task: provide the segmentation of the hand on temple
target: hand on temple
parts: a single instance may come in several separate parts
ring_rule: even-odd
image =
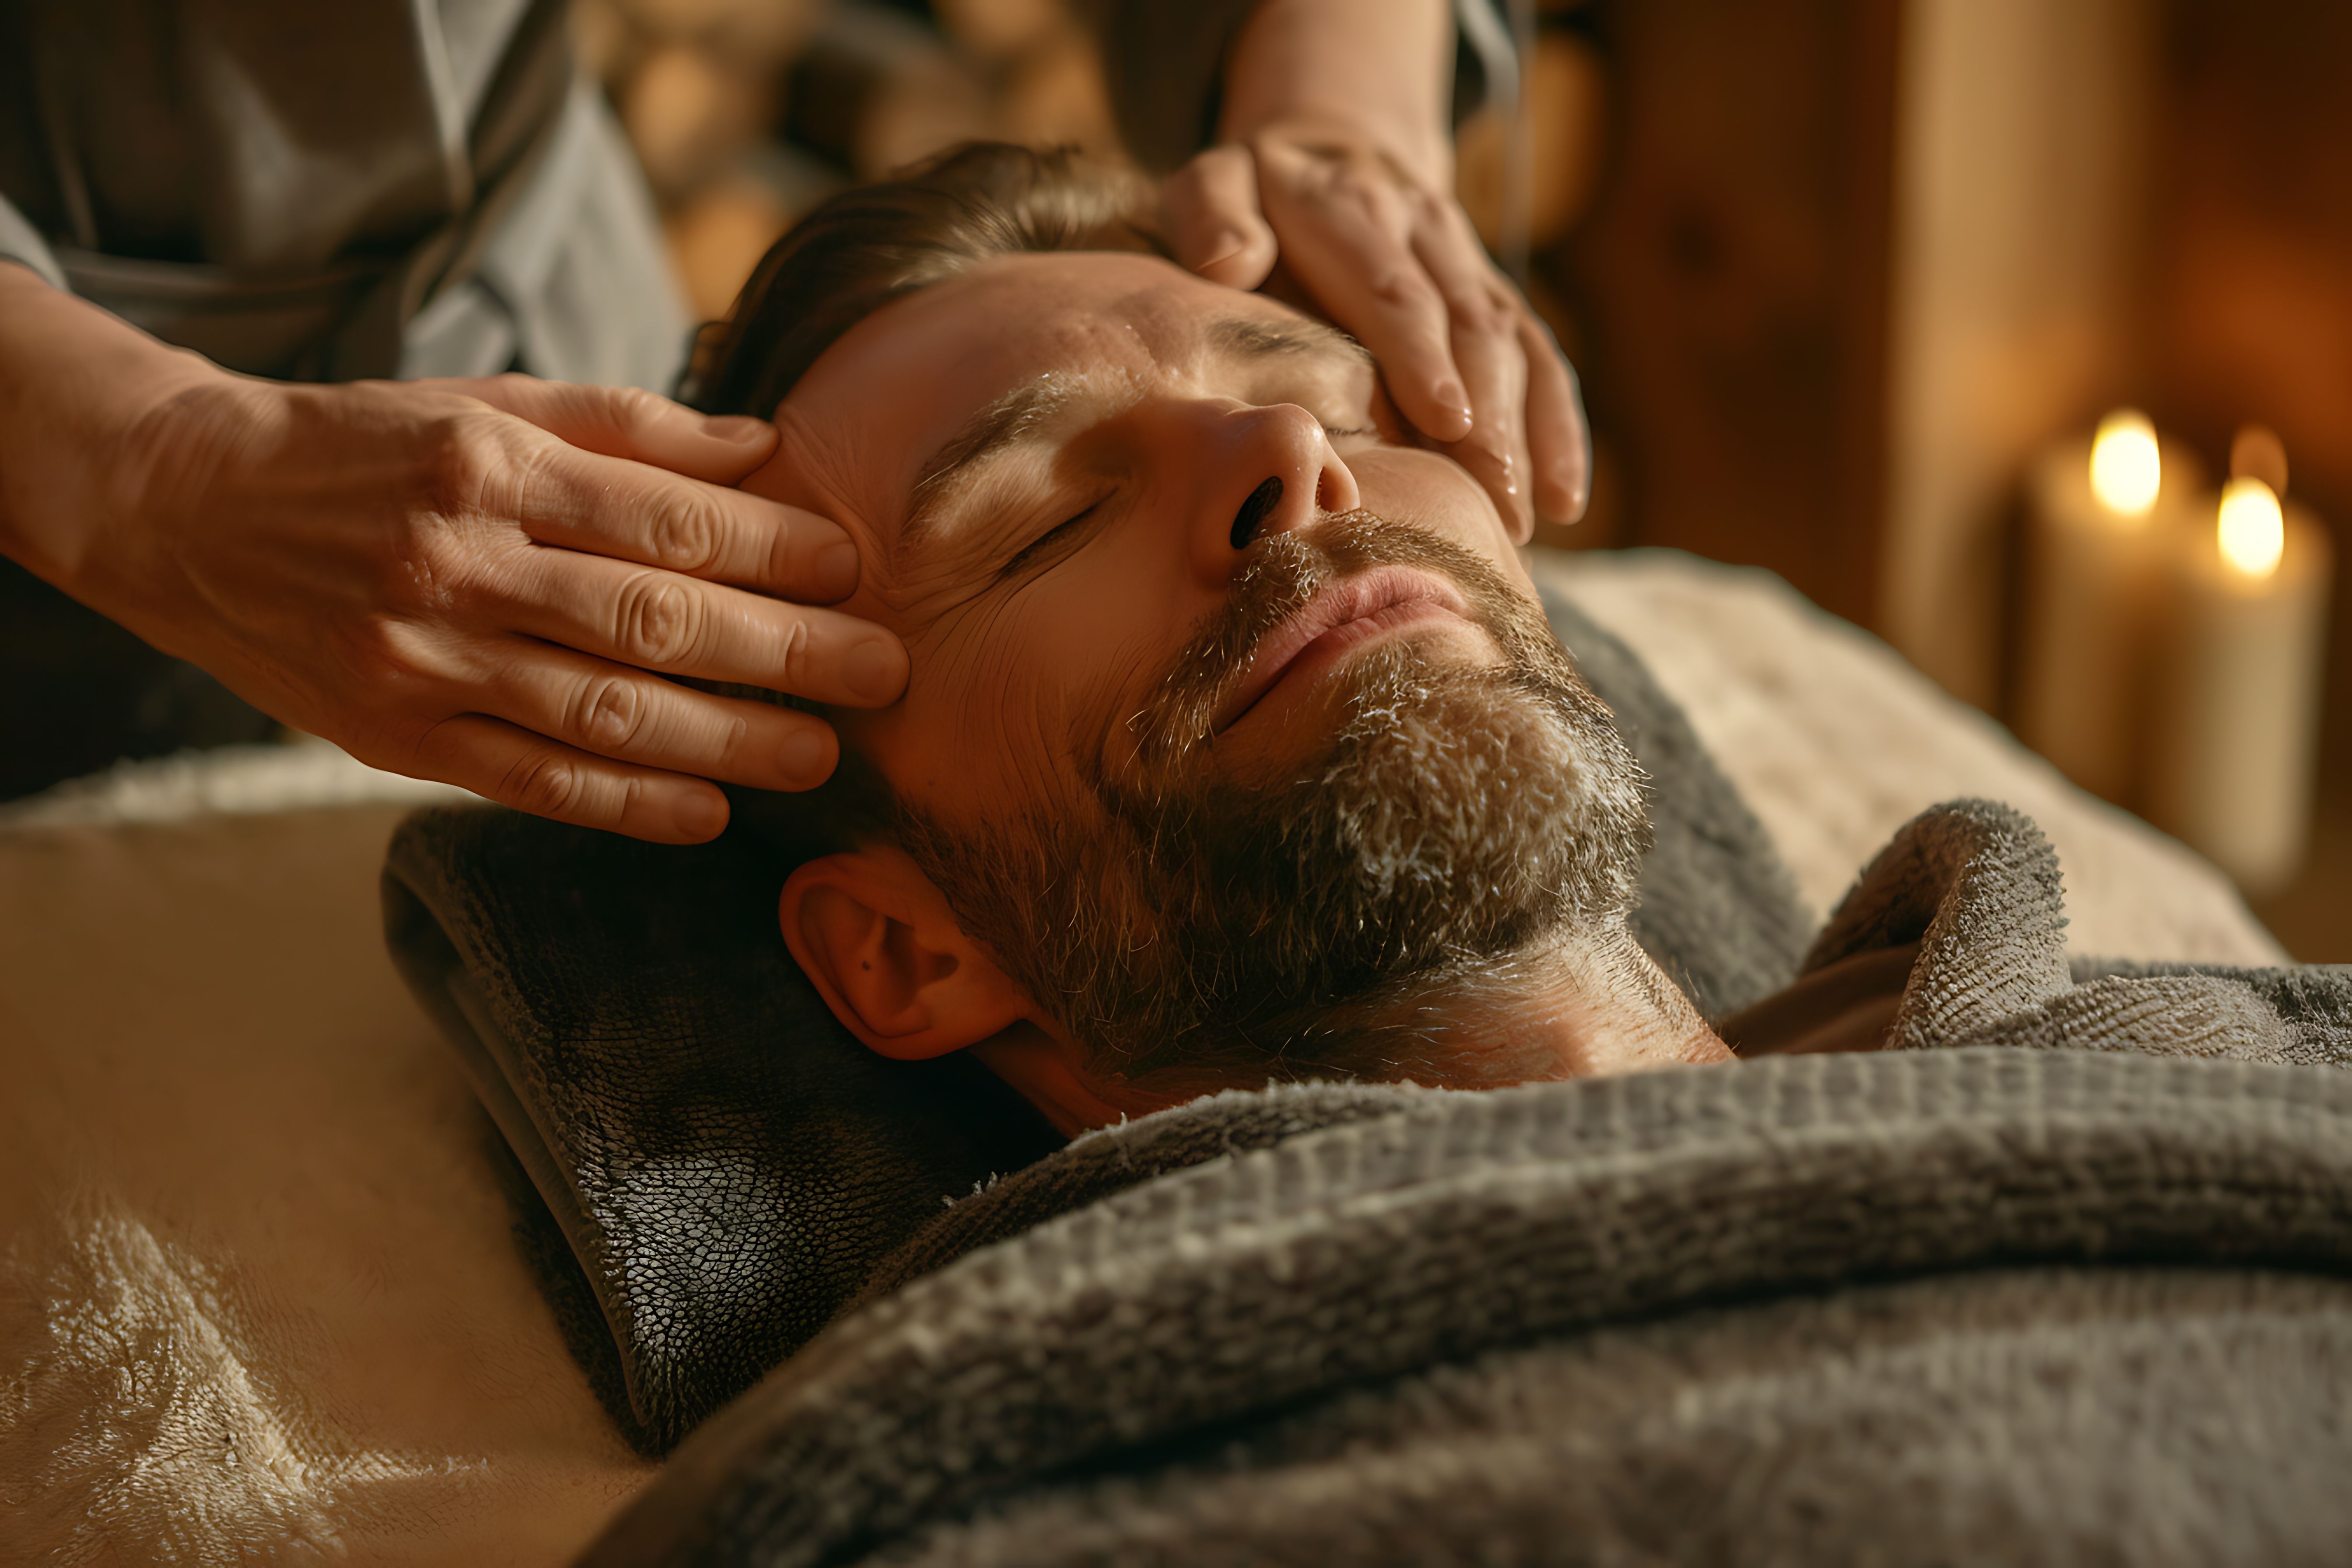
[[[706,418],[651,394],[504,378],[310,386],[236,377],[163,345],[10,265],[0,268],[0,544],[23,563],[164,650],[194,662],[279,721],[328,738],[371,765],[456,784],[525,811],[664,842],[700,842],[722,829],[729,809],[713,779],[769,789],[806,789],[829,775],[838,753],[831,728],[812,714],[694,690],[649,671],[769,688],[824,702],[877,708],[898,698],[906,681],[906,650],[887,630],[820,606],[849,596],[859,577],[856,550],[832,521],[729,489],[770,456],[777,437],[766,421]]]
[[[1582,515],[1590,492],[1590,441],[1575,379],[1549,330],[1490,259],[1452,190],[1452,154],[1446,126],[1453,24],[1449,8],[1435,0],[1263,0],[1231,47],[1219,143],[1171,177],[1164,196],[1170,237],[1181,264],[1213,280],[1249,289],[1264,285],[1279,261],[1325,313],[1375,354],[1399,412],[1480,479],[1524,543],[1537,516],[1570,522]]]

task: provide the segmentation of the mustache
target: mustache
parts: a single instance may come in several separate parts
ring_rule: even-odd
[[[1408,565],[1429,570],[1452,581],[1491,632],[1496,606],[1507,603],[1513,589],[1491,564],[1473,552],[1424,529],[1360,509],[1330,516],[1312,529],[1262,537],[1234,580],[1224,606],[1207,616],[1173,660],[1150,700],[1126,721],[1137,740],[1139,760],[1152,770],[1178,761],[1211,739],[1216,715],[1249,674],[1261,643],[1333,584],[1379,565]]]

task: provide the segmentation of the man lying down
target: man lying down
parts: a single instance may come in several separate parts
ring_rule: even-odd
[[[985,147],[821,209],[773,251],[697,370],[706,408],[775,416],[782,445],[755,488],[840,521],[862,554],[858,612],[897,630],[912,659],[905,699],[877,714],[837,713],[843,766],[814,799],[771,797],[775,829],[818,840],[782,889],[782,935],[833,1014],[870,1048],[907,1059],[971,1049],[1072,1141],[871,1240],[899,1189],[835,1127],[799,1135],[824,1168],[703,1191],[742,1149],[594,1139],[583,1227],[639,1412],[691,1433],[586,1563],[820,1563],[2330,1560],[2352,1524],[2343,1408],[2352,1367],[2352,1080],[2315,1064],[2352,1060],[2352,982],[2319,972],[2069,973],[2055,858],[2030,822],[1980,801],[1927,813],[1865,870],[1788,988],[1721,1026],[1751,1052],[1759,1013],[1814,1014],[1849,1047],[1719,1072],[1642,1071],[1731,1056],[1628,930],[1647,833],[1641,780],[1611,718],[1551,635],[1491,499],[1444,455],[1405,440],[1363,355],[1301,312],[1192,279],[1150,253],[1119,193],[1056,158]],[[855,1276],[839,1301],[728,1260],[791,1256],[818,1276],[839,1253]],[[719,1235],[733,1190],[781,1194]],[[705,1217],[687,1250],[674,1243],[682,1202]],[[657,1138],[694,1121],[656,1095]],[[835,1169],[887,1192],[863,1210]]]
[[[984,146],[829,207],[770,256],[699,374],[707,408],[774,416],[784,440],[751,489],[837,520],[858,543],[863,585],[846,608],[898,631],[912,660],[906,699],[882,713],[831,712],[846,749],[836,778],[813,798],[834,848],[793,873],[781,899],[785,941],[844,1026],[884,1056],[916,1059],[969,1047],[1067,1133],[1228,1087],[1319,1077],[1480,1088],[1730,1057],[1626,930],[1646,828],[1639,770],[1551,630],[1496,505],[1459,464],[1410,438],[1355,342],[1287,305],[1201,280],[1151,253],[1122,185],[1055,155]]]

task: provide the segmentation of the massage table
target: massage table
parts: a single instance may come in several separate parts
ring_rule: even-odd
[[[0,812],[0,1053],[10,1091],[0,1106],[0,1561],[556,1563],[570,1560],[656,1472],[614,1426],[572,1353],[515,1230],[516,1171],[453,1056],[386,959],[376,894],[386,838],[407,811],[458,793],[373,772],[313,742],[126,766]],[[2065,870],[2072,951],[2121,958],[2264,965],[2284,957],[2218,872],[2174,842],[2074,789],[1989,720],[1950,700],[1876,640],[1813,609],[1771,576],[1663,552],[1538,556],[1537,571],[1645,659],[1773,837],[1815,915],[1826,914],[1866,858],[1922,807],[1962,795],[2010,801],[2042,825]]]

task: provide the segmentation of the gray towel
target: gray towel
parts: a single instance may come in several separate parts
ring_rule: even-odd
[[[940,1208],[942,1196],[1034,1161],[1062,1142],[1022,1100],[973,1061],[896,1064],[865,1049],[839,1027],[784,949],[773,914],[783,871],[740,837],[693,849],[665,849],[501,811],[439,808],[412,816],[395,837],[383,883],[388,939],[397,965],[457,1052],[477,1091],[551,1213],[580,1273],[552,1271],[548,1281],[572,1344],[606,1395],[623,1385],[616,1417],[639,1447],[658,1451],[803,1342],[856,1294],[873,1266]],[[533,1250],[562,1266],[562,1245]]]
[[[2026,816],[1996,803],[1963,800],[1922,815],[1867,867],[1814,942],[1802,968],[1807,974],[1885,949],[1918,945],[1887,1044],[1904,1049],[1984,1045],[2120,1051],[2313,1065],[2352,1064],[2352,968],[2333,965],[2272,971],[2067,959],[2060,868],[2046,837]]]
[[[2084,1053],[1976,1049],[1803,1058],[1480,1094],[1419,1094],[1393,1110],[1154,1177],[934,1271],[838,1325],[695,1436],[588,1561],[594,1563],[937,1562],[2082,1561],[2316,1562],[2352,1532],[2352,1436],[2341,1419],[2352,1373],[2352,1083],[2315,1069]],[[1211,1122],[1244,1106],[1210,1103],[1169,1117]]]
[[[1867,870],[1815,948],[1814,963],[1917,944],[1889,1050],[1469,1094],[1314,1088],[1219,1097],[1088,1137],[943,1214],[878,1280],[903,1284],[842,1321],[697,1435],[587,1559],[590,1563],[1570,1562],[2336,1562],[2352,1532],[2352,1079],[2291,1060],[2341,1061],[2352,974],[2105,973],[2077,985],[2061,959],[2059,882],[2042,836],[2012,811],[1974,801],[1923,816]]]

